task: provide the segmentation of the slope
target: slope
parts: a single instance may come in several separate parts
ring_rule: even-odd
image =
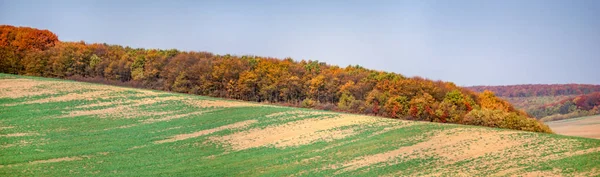
[[[148,176],[152,175],[187,176],[274,176],[291,175],[296,176],[335,175],[372,176],[376,175],[393,176],[437,175],[444,174],[476,176],[485,175],[580,175],[587,176],[600,175],[600,144],[600,140],[548,134],[450,124],[427,123],[305,109],[266,105],[197,96],[33,77],[0,74],[0,137],[2,157],[0,161],[0,176]]]

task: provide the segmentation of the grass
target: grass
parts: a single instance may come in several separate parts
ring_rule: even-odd
[[[599,175],[600,140],[574,137],[459,125],[416,122],[322,111],[239,102],[206,97],[92,84],[44,78],[0,74],[0,172],[0,176],[252,176],[377,176],[466,175],[471,176],[537,174],[570,175]],[[172,142],[158,143],[162,140],[194,133],[198,135]],[[239,127],[230,126],[245,121],[253,123]]]

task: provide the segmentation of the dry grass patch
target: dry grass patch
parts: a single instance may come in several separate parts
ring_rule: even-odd
[[[172,112],[152,112],[142,111],[130,106],[124,105],[126,106],[120,106],[101,109],[94,110],[72,111],[67,115],[58,118],[67,118],[81,116],[97,116],[101,118],[137,118],[141,116],[159,116],[171,113]]]
[[[53,102],[79,100],[88,100],[93,98],[97,98],[111,92],[122,91],[128,89],[96,85],[66,82],[45,81],[41,81],[29,79],[0,79],[0,97],[19,98],[29,96],[36,96],[46,94],[57,94],[63,92],[73,92],[85,90],[90,90],[89,92],[83,93],[71,93],[64,95],[58,96],[37,100],[19,103],[20,104],[29,104]]]
[[[445,162],[449,164],[468,159],[472,159],[484,156],[484,155],[502,152],[507,148],[519,146],[523,144],[523,141],[516,141],[512,139],[507,135],[515,134],[515,132],[509,131],[500,132],[494,131],[483,131],[475,132],[471,131],[464,131],[447,138],[444,141],[443,137],[436,137],[433,143],[434,147],[436,155],[440,156],[445,158]],[[436,143],[443,143],[441,145]]]
[[[569,157],[581,155],[598,152],[600,152],[600,147],[595,147],[597,148],[592,148],[583,150],[573,151],[569,151],[562,153],[558,153],[547,156],[540,158],[540,161],[547,161],[561,159],[567,157]]]
[[[122,104],[122,102],[118,102],[117,101],[113,102],[102,102],[90,104],[84,105],[80,105],[73,108],[84,109],[89,108],[100,107],[109,106],[117,104]]]
[[[516,159],[523,158],[528,159],[532,162],[539,163],[546,161],[555,159],[564,158],[565,153],[570,153],[567,151],[575,151],[575,148],[579,146],[581,142],[571,139],[558,139],[543,137],[532,137],[520,141],[524,143],[530,145],[526,147],[522,146],[512,148],[510,151],[501,155],[509,159]],[[487,163],[504,163],[504,160],[500,160],[495,161],[491,161]],[[553,154],[549,156],[543,156],[548,153]],[[559,153],[562,151],[566,151],[568,152]]]
[[[141,146],[136,146],[126,149],[129,150],[133,150],[143,148],[147,146],[145,145]]]
[[[181,118],[184,117],[195,115],[200,115],[205,113],[215,111],[213,110],[210,110],[206,111],[201,111],[188,113],[182,114],[173,115],[160,118],[156,119],[148,119],[141,121],[144,123],[152,123],[157,122],[168,121]]]
[[[141,123],[132,124],[128,125],[125,125],[114,128],[107,128],[103,130],[107,131],[105,130],[120,129],[129,128],[145,124],[149,124],[159,122],[172,120],[193,115],[199,115],[208,112],[212,112],[210,111],[200,111],[198,112],[194,112],[190,113],[173,115],[155,119],[148,119],[140,120]],[[171,112],[156,112],[154,113],[146,113],[145,115],[159,116],[160,115],[168,114]],[[132,114],[125,117],[133,117],[140,116],[139,114]]]
[[[576,176],[600,176],[600,169],[596,168],[593,169],[587,172],[582,172],[575,175]]]
[[[374,122],[376,118],[356,115],[341,114],[337,117],[329,118],[314,118],[291,122],[281,125],[275,125],[264,128],[258,128],[221,137],[212,137],[213,140],[218,141],[225,144],[229,144],[235,150],[241,150],[258,147],[272,145],[281,148],[291,146],[298,146],[321,140],[330,140],[339,139],[354,134],[353,130],[339,130],[335,128]]]
[[[338,129],[333,129],[335,130],[324,130],[299,136],[292,139],[284,139],[281,141],[276,143],[275,146],[278,147],[285,147],[296,146],[314,143],[314,142],[321,141],[329,142],[337,139],[341,139],[358,133],[351,129],[346,129],[342,130]]]
[[[13,134],[8,134],[0,135],[0,137],[15,137],[30,136],[35,136],[40,134],[34,133],[11,133]]]
[[[394,150],[378,154],[369,155],[357,158],[342,165],[347,170],[354,170],[363,167],[369,166],[380,163],[395,164],[400,158],[404,161],[416,158],[434,156],[442,157],[445,164],[451,164],[459,161],[481,157],[489,153],[496,153],[504,151],[507,148],[520,145],[520,143],[509,139],[507,136],[515,132],[503,132],[481,129],[466,129],[458,128],[440,132],[423,142],[418,143],[411,146],[407,146]]]
[[[331,113],[316,111],[311,111],[297,110],[295,111],[287,111],[269,114],[264,117],[269,118],[270,118],[270,121],[283,121],[296,119],[300,118],[304,118],[312,116],[322,116],[333,115],[337,115],[337,113]]]
[[[178,141],[201,136],[228,129],[236,129],[245,127],[249,125],[257,122],[257,120],[248,120],[246,121],[238,122],[236,123],[223,126],[211,129],[204,130],[192,133],[176,135],[170,138],[164,140],[156,141],[155,142],[156,144],[160,144],[165,143]]]
[[[112,107],[101,109],[90,110],[74,111],[69,112],[69,114],[65,116],[60,117],[60,118],[64,118],[82,116],[90,116],[94,115],[103,118],[111,116],[116,117],[116,116],[127,117],[131,117],[132,112],[133,110],[128,106],[118,106],[116,107]]]
[[[409,121],[399,120],[387,121],[383,121],[379,120],[381,121],[374,124],[372,125],[386,127],[379,131],[373,132],[374,133],[368,135],[366,138],[370,138],[390,131],[415,125],[419,124],[423,124],[425,122]],[[325,147],[318,149],[317,149],[313,152],[320,152],[348,144],[350,144],[360,140],[361,139],[352,139],[354,140],[345,141],[334,144],[331,144]]]
[[[382,129],[382,130],[374,132],[375,133],[369,135],[368,137],[372,137],[375,136],[395,130],[408,127],[411,126],[425,123],[423,122],[413,121],[395,120],[391,122],[380,122],[376,124],[377,126],[386,127]]]
[[[317,156],[309,158],[305,159],[303,159],[298,163],[308,163],[312,161],[316,161],[322,158],[321,156]]]
[[[159,97],[147,98],[136,100],[129,101],[133,103],[132,106],[136,106],[149,105],[157,103],[159,103],[167,101],[178,101],[185,100],[185,98],[184,97],[174,96],[171,96],[167,97]],[[143,95],[146,96],[148,95]]]
[[[241,107],[251,107],[266,106],[264,105],[259,104],[244,102],[233,101],[215,100],[185,100],[186,104],[201,108],[220,108]]]
[[[541,171],[523,172],[519,172],[511,170],[507,173],[504,172],[496,174],[492,176],[502,176],[523,177],[540,177],[565,176],[562,170],[558,169],[552,169],[554,170],[545,171]],[[600,170],[596,169],[589,170],[591,171],[576,173],[578,172],[572,172],[568,173],[568,176],[596,176],[600,175]],[[517,168],[516,169],[520,170],[523,168]]]
[[[53,90],[34,88],[38,86],[51,84],[54,82],[41,82],[29,79],[0,79],[0,97],[13,98],[18,98],[32,96],[36,96],[46,94],[52,94],[57,93]]]
[[[297,110],[295,111],[287,111],[275,113],[269,114],[264,117],[269,118],[284,116],[287,117],[294,116],[298,117],[299,116],[307,116],[320,115],[324,115],[329,113],[314,111],[301,111]],[[329,114],[331,114],[330,112]]]
[[[168,111],[166,112],[150,112],[141,110],[137,107],[163,102],[165,101],[180,100],[183,98],[179,97],[158,97],[156,98],[148,98],[137,100],[132,100],[121,102],[104,102],[78,106],[77,108],[86,108],[102,106],[116,105],[118,106],[106,108],[91,110],[86,110],[70,111],[68,115],[60,117],[63,118],[81,116],[97,116],[102,118],[111,117],[134,118],[142,116],[159,116],[172,113]]]
[[[29,163],[29,164],[33,164],[50,163],[54,163],[58,162],[69,161],[81,160],[84,158],[78,157],[65,157],[61,158],[58,158],[43,160],[34,161]]]
[[[528,133],[521,132],[508,131],[504,132],[496,132],[500,136],[494,135],[485,135],[485,133],[475,136],[487,139],[484,141],[479,140],[467,143],[468,146],[459,145],[454,147],[439,149],[431,151],[437,156],[444,157],[438,164],[439,168],[443,168],[446,174],[456,174],[461,173],[470,176],[481,174],[481,169],[485,169],[485,171],[499,171],[492,176],[500,176],[515,175],[522,176],[524,169],[521,164],[542,164],[551,161],[600,151],[599,147],[582,150],[576,150],[580,146],[582,142],[571,139],[558,139],[545,136],[521,136]],[[560,174],[561,170],[550,172],[533,172],[526,175],[532,175],[543,174],[553,176]],[[453,163],[465,160],[470,159],[473,160],[460,165],[467,168],[457,168],[453,166]],[[420,175],[428,174],[436,168],[423,171]],[[460,136],[460,132],[454,136]],[[481,144],[486,141],[487,143]]]
[[[29,88],[37,86],[41,84],[42,82],[37,81],[29,79],[0,79],[0,90],[18,88]]]
[[[7,126],[5,127],[0,127],[0,130],[9,129],[11,129],[15,127],[13,126]]]
[[[65,95],[58,96],[41,99],[37,100],[20,103],[21,104],[33,104],[40,103],[59,102],[63,102],[79,100],[93,100],[99,98],[111,98],[107,95],[113,91],[89,91],[91,92],[79,93],[69,93]]]
[[[172,127],[161,130],[151,132],[153,133],[157,133],[166,131],[170,130],[179,129],[183,127],[181,126],[175,126],[177,127]]]
[[[7,167],[19,166],[24,165],[31,165],[49,163],[53,163],[69,161],[83,160],[83,158],[81,157],[64,157],[60,158],[56,158],[52,159],[40,160],[32,161],[28,163],[22,163],[18,164],[6,165],[7,166],[0,165],[0,168]],[[88,157],[89,159],[89,156]]]
[[[9,144],[1,145],[0,148],[8,148],[16,146],[26,146],[31,144],[32,143],[31,141],[21,140],[18,142],[13,144]]]
[[[524,173],[511,175],[514,177],[547,177],[560,176],[564,176],[562,175],[561,175],[560,170],[556,170],[556,169],[552,171],[542,171],[526,172]]]
[[[46,94],[57,94],[63,92],[76,92],[86,90],[88,91],[84,93],[69,93],[65,95],[58,96],[20,103],[18,104],[31,104],[40,103],[57,102],[79,100],[90,100],[100,98],[113,98],[108,94],[123,91],[133,91],[141,93],[137,95],[149,96],[153,96],[161,94],[152,91],[108,86],[71,82],[40,81],[29,79],[0,79],[0,97],[17,98],[29,96],[34,96]]]
[[[478,169],[485,169],[491,171],[500,171],[493,176],[503,176],[515,174],[521,175],[523,169],[520,164],[542,164],[548,161],[561,159],[579,154],[582,154],[594,152],[593,149],[580,151],[574,149],[579,146],[581,142],[569,139],[562,139],[558,140],[553,138],[543,137],[537,137],[514,138],[512,141],[519,143],[519,145],[506,148],[503,152],[490,154],[488,158],[479,159],[463,165],[471,168],[466,169],[462,169],[462,171],[474,174],[478,173]],[[454,172],[461,171],[461,169],[455,169]],[[577,151],[575,153],[571,153],[571,151]],[[546,156],[549,153],[553,155]],[[561,152],[566,150],[568,152]]]

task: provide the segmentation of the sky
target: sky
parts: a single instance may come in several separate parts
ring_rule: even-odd
[[[178,49],[188,51],[205,51],[222,54],[268,56],[281,58],[290,57],[296,60],[317,60],[340,66],[359,65],[371,69],[394,72],[409,76],[420,76],[435,80],[450,81],[462,86],[479,85],[544,84],[580,83],[585,84],[600,84],[600,0],[482,0],[404,1],[358,1],[346,0],[316,1],[312,0],[288,1],[275,0],[235,1],[226,0],[212,1],[159,0],[153,1],[112,0],[98,1],[87,0],[63,1],[0,0],[0,24],[31,27],[50,30],[57,34],[61,41],[82,41],[124,45],[139,48]]]

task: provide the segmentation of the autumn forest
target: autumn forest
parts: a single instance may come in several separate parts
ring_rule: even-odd
[[[508,102],[498,97],[491,91],[483,91],[479,93],[457,86],[451,82],[435,81],[419,77],[406,77],[400,74],[368,69],[358,66],[340,67],[313,60],[304,60],[298,61],[290,58],[282,59],[253,56],[218,55],[207,52],[133,48],[116,45],[59,41],[58,36],[48,30],[4,25],[0,27],[0,72],[4,73],[59,78],[160,90],[283,105],[380,116],[402,119],[486,126],[540,132],[552,132],[549,128],[526,112],[518,110]],[[500,94],[541,94],[539,93],[505,93]],[[577,92],[587,92],[586,88]],[[588,88],[595,91],[599,88]]]

